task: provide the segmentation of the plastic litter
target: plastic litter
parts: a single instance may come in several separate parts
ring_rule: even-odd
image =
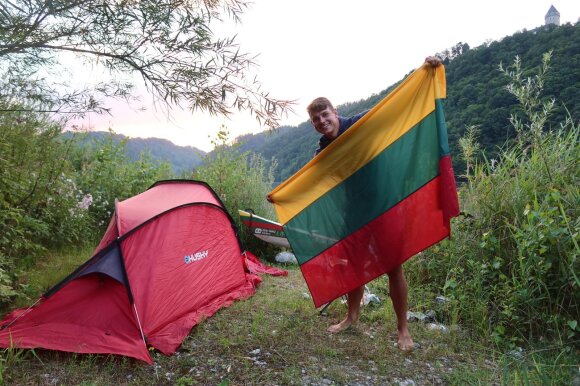
[[[374,294],[368,293],[369,294],[364,293],[366,294],[363,297],[363,305],[369,305],[380,304],[380,300],[378,296]]]
[[[275,261],[281,263],[285,263],[298,264],[297,260],[294,254],[290,252],[284,251],[279,253],[275,256]]]
[[[380,298],[376,295],[371,293],[369,287],[365,286],[363,297],[361,300],[361,305],[367,306],[368,305],[376,305],[381,303]],[[341,304],[346,304],[347,302],[347,298],[348,297],[344,296],[341,299]]]
[[[426,325],[429,330],[434,330],[444,332],[442,333],[446,333],[449,331],[447,327],[441,324],[435,323],[430,323]]]

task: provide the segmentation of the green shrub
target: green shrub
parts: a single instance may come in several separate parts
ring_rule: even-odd
[[[68,159],[72,143],[60,140],[61,126],[38,114],[14,112],[0,115],[0,209],[0,235],[0,251],[7,257],[17,259],[33,257],[42,251],[42,245],[60,245],[81,239],[86,230],[87,224],[86,213],[79,206],[82,196],[73,183],[74,174]]]
[[[569,119],[556,129],[546,128],[554,102],[539,100],[544,78],[549,68],[549,55],[545,55],[542,69],[535,78],[522,79],[519,60],[503,72],[512,80],[508,88],[520,101],[523,113],[510,119],[519,136],[501,152],[499,159],[485,160],[471,164],[472,153],[468,152],[467,184],[459,190],[463,214],[453,224],[453,238],[431,249],[412,261],[411,277],[417,282],[428,283],[434,291],[443,291],[453,302],[449,310],[449,318],[475,326],[477,332],[492,338],[496,343],[513,345],[546,337],[573,341],[578,333],[580,296],[578,236],[580,232],[578,213],[580,206],[578,157],[580,150],[578,141],[579,127]],[[464,149],[474,149],[473,132],[461,142]]]
[[[277,165],[275,161],[271,163],[270,169],[266,170],[265,161],[260,155],[248,152],[240,154],[237,150],[237,146],[228,146],[229,132],[223,127],[212,142],[216,149],[203,159],[203,164],[194,171],[192,178],[206,182],[214,189],[223,202],[236,224],[243,243],[248,250],[270,260],[280,249],[255,238],[242,224],[238,213],[238,209],[251,210],[256,214],[268,218],[276,218],[272,205],[267,202],[266,196],[271,189],[274,179],[274,171]]]
[[[51,121],[44,115],[26,112],[18,105],[3,106],[9,111],[0,114],[0,303],[4,303],[18,293],[15,289],[18,270],[31,264],[46,251],[46,247],[56,247],[82,240],[89,228],[89,220],[87,210],[82,205],[83,195],[73,182],[74,176],[68,157],[73,142],[61,140],[61,127],[59,123]]]
[[[15,284],[18,270],[35,262],[49,248],[55,248],[77,243],[93,243],[107,225],[114,207],[115,198],[124,199],[143,191],[159,179],[172,178],[172,173],[168,164],[156,164],[147,153],[134,163],[125,157],[125,144],[115,145],[112,138],[88,148],[77,147],[76,139],[64,139],[61,125],[40,114],[16,111],[0,114],[0,304],[15,295]],[[20,110],[15,106],[11,106],[11,110]]]
[[[114,210],[115,200],[124,200],[144,191],[157,181],[174,177],[170,166],[167,162],[161,163],[154,162],[149,153],[142,153],[137,161],[130,160],[126,154],[126,140],[116,143],[112,134],[102,140],[94,139],[92,143],[76,148],[72,157],[77,173],[76,183],[81,191],[90,196],[91,204],[88,209],[92,223],[99,236],[107,226]]]

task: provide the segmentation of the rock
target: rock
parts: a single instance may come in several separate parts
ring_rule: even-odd
[[[407,320],[410,322],[414,322],[418,321],[422,322],[435,321],[436,314],[434,310],[430,310],[426,312],[428,313],[414,312],[408,311],[407,314]]]
[[[435,321],[436,319],[436,312],[434,310],[431,310],[427,311],[425,315],[426,315],[426,320],[429,321]]]
[[[414,312],[408,311],[407,314],[407,320],[410,322],[422,321],[425,319],[425,315],[422,313],[418,312]]]
[[[516,348],[508,352],[507,354],[512,357],[516,359],[520,360],[524,359],[525,355],[525,354],[524,350],[520,347],[516,347]]]

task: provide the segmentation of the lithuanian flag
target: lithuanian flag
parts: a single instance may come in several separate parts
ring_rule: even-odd
[[[441,99],[446,97],[446,82],[443,64],[435,68],[424,65],[409,76],[394,90],[364,116],[295,174],[278,186],[269,194],[317,307],[335,299],[393,269],[414,255],[450,235],[450,218],[458,215],[458,199],[449,151],[447,133]]]

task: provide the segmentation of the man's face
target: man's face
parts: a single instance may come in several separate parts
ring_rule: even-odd
[[[329,139],[335,139],[338,134],[340,123],[339,123],[337,110],[329,107],[326,107],[324,110],[310,114],[311,122],[315,129],[315,130]]]

